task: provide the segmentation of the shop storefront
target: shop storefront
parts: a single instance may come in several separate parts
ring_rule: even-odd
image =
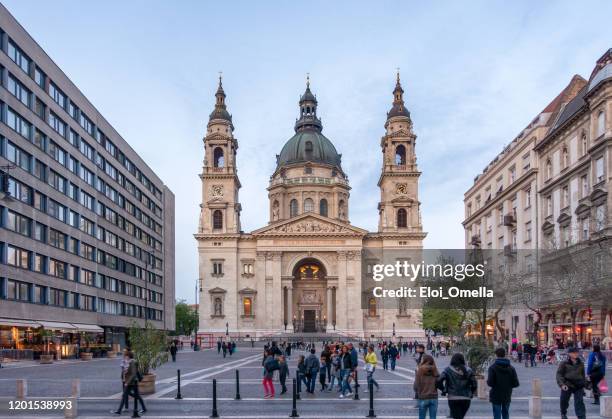
[[[35,320],[30,321],[15,319],[0,318],[0,356],[6,360],[30,360],[39,359],[41,354],[52,354],[56,360],[70,358],[77,358],[84,351],[91,352],[96,356],[104,356],[110,347],[105,341],[104,329],[96,325]]]

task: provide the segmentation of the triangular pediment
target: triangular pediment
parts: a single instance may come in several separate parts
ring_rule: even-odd
[[[402,128],[402,129],[395,131],[392,133],[387,135],[388,138],[407,137],[410,137],[414,134],[408,130]]]
[[[277,222],[252,232],[253,236],[276,236],[299,235],[334,235],[357,236],[363,236],[369,233],[365,230],[327,217],[311,213],[306,213],[290,219]]]
[[[394,198],[390,201],[393,203],[407,203],[411,204],[415,202],[415,200],[411,198],[407,195],[401,195]]]
[[[217,287],[210,289],[208,292],[211,294],[219,294],[228,292],[226,290],[219,287]]]
[[[247,287],[245,288],[244,288],[237,292],[240,294],[257,294],[257,290]]]

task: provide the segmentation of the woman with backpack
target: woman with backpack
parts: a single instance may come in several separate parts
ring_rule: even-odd
[[[274,371],[279,369],[279,364],[272,354],[270,350],[265,351],[266,356],[263,364],[264,370],[263,375],[263,379],[262,383],[264,388],[264,399],[269,399],[274,398],[275,392],[273,382],[272,382]]]
[[[471,403],[471,401],[477,389],[477,383],[473,371],[467,367],[463,354],[459,353],[455,353],[451,358],[450,365],[443,371],[438,380],[437,384],[443,395],[447,395],[450,414],[453,419],[463,419],[466,415]]]
[[[594,399],[593,404],[599,405],[600,401],[601,392],[599,388],[599,384],[605,375],[606,367],[606,357],[601,352],[600,345],[595,344],[592,351],[589,355],[587,363],[587,369],[586,373],[592,384],[592,390]]]
[[[432,356],[428,355],[424,355],[415,375],[414,387],[415,393],[418,397],[419,419],[425,419],[428,411],[430,419],[436,419],[438,403],[437,381],[439,374]]]

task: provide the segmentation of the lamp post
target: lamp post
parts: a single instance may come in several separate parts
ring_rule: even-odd
[[[393,328],[392,335],[394,338],[396,334],[395,329],[395,322],[393,322]]]
[[[229,336],[229,324],[230,323],[226,322],[226,337]]]
[[[294,333],[297,332],[296,325],[296,317],[294,314],[293,319],[293,327]]]

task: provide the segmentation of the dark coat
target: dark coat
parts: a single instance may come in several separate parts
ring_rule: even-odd
[[[319,361],[315,354],[311,354],[306,358],[305,363],[306,371],[307,375],[316,375],[319,369]]]
[[[451,366],[449,366],[443,371],[438,380],[437,385],[442,392],[447,394],[449,400],[466,399],[471,399],[474,395],[477,389],[477,383],[474,374],[471,369],[465,367],[465,372],[462,371]]]
[[[351,369],[355,367],[353,364],[351,354],[347,352],[347,353],[341,355],[341,369]]]
[[[491,387],[489,395],[490,402],[494,404],[503,404],[510,403],[513,389],[519,386],[519,382],[515,368],[511,365],[509,360],[504,358],[498,358],[493,365],[490,366],[488,370],[487,385]]]
[[[577,389],[584,388],[586,383],[585,370],[584,362],[578,357],[574,363],[569,358],[566,360],[561,362],[556,373],[556,380],[559,386],[567,385],[571,389]]]
[[[287,377],[289,374],[289,369],[287,363],[288,362],[279,362],[279,377],[280,381],[284,381]]]

